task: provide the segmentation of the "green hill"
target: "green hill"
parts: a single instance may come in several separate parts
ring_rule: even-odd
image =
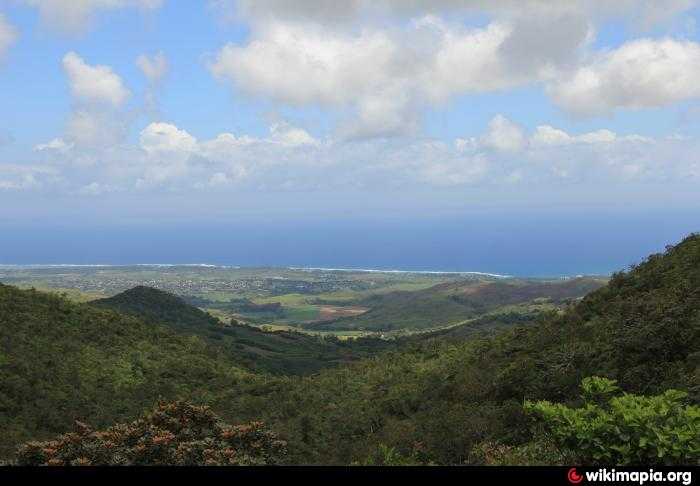
[[[355,304],[372,309],[365,314],[307,326],[314,329],[337,330],[358,329],[380,331],[389,331],[402,329],[417,330],[455,324],[509,306],[525,304],[540,299],[546,299],[557,306],[566,301],[579,298],[604,285],[604,280],[591,278],[577,278],[558,281],[515,280],[505,280],[493,282],[465,281],[445,283],[424,290],[396,292],[374,295]]]
[[[148,322],[164,323],[174,328],[189,331],[197,331],[212,326],[218,326],[220,321],[196,307],[189,305],[179,297],[164,291],[144,286],[138,286],[111,297],[92,301],[90,305],[113,310],[137,316]]]
[[[111,309],[136,316],[147,322],[163,324],[183,333],[197,335],[225,351],[233,361],[248,369],[276,374],[306,374],[364,357],[385,349],[390,343],[377,339],[368,338],[344,342],[332,337],[326,338],[288,331],[265,332],[255,327],[231,323],[223,323],[209,314],[187,303],[181,298],[163,291],[143,286],[139,286],[112,297],[91,302],[93,306]]]
[[[71,429],[75,419],[84,419],[97,426],[105,426],[116,420],[129,418],[152,406],[160,398],[188,398],[203,402],[212,402],[217,392],[249,377],[226,353],[197,336],[185,336],[163,326],[146,323],[136,318],[82,304],[77,304],[55,295],[29,290],[21,290],[0,284],[0,431],[0,457],[7,456],[22,439],[41,438]]]
[[[648,395],[674,388],[689,391],[692,403],[700,402],[700,236],[691,236],[662,255],[655,255],[627,273],[615,274],[609,285],[594,292],[561,315],[552,315],[538,324],[519,327],[488,338],[455,342],[448,338],[431,338],[346,368],[325,371],[314,377],[277,384],[262,393],[256,384],[251,394],[240,392],[230,398],[227,410],[241,418],[260,417],[288,438],[294,461],[339,464],[364,460],[376,454],[380,445],[414,461],[450,464],[480,461],[475,451],[487,441],[510,446],[533,444],[529,419],[522,413],[524,399],[576,403],[579,395],[578,385],[584,377],[596,375],[616,379],[624,391]]]

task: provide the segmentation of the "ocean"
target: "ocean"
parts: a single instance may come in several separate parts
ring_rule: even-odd
[[[700,218],[697,213],[629,212],[622,214],[583,212],[550,214],[488,215],[413,220],[409,218],[375,219],[348,218],[335,220],[269,220],[237,222],[191,222],[139,224],[84,224],[68,221],[37,227],[29,224],[3,226],[0,244],[0,264],[199,264],[260,267],[300,267],[420,271],[477,272],[516,276],[549,276],[604,275],[627,267],[700,229]]]

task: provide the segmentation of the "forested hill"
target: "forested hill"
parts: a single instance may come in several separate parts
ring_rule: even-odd
[[[217,326],[220,321],[198,308],[188,304],[178,296],[154,288],[143,286],[138,286],[109,298],[101,299],[90,302],[90,305],[103,308],[110,309],[137,316],[148,322],[164,323],[172,327],[187,331],[198,331],[203,330],[212,325]]]
[[[615,275],[608,286],[592,293],[560,316],[552,315],[534,325],[507,331],[493,337],[456,343],[447,338],[431,339],[347,368],[325,371],[315,377],[281,384],[251,399],[240,393],[230,399],[229,412],[242,419],[253,416],[265,419],[288,438],[295,460],[321,463],[359,461],[377,453],[380,444],[413,461],[448,464],[479,461],[478,448],[486,443],[533,447],[535,460],[556,461],[558,456],[547,456],[531,434],[530,421],[523,412],[523,399],[546,399],[566,403],[576,402],[580,394],[579,385],[584,377],[596,375],[619,380],[622,389],[631,393],[656,394],[672,388],[688,391],[691,402],[700,402],[700,236],[691,236],[662,255],[654,255],[631,271]]]
[[[574,279],[547,281],[517,279],[491,282],[483,282],[471,280],[445,283],[426,289],[411,291],[402,291],[373,295],[355,303],[360,306],[369,307],[370,311],[359,315],[311,325],[308,327],[316,329],[365,329],[378,331],[405,330],[422,330],[454,324],[514,305],[530,303],[538,299],[544,299],[555,305],[580,298],[604,285],[605,279],[586,277],[574,278]]]
[[[230,387],[250,374],[243,370],[225,353],[196,336],[184,336],[167,328],[115,312],[71,302],[59,296],[31,290],[22,290],[0,284],[0,431],[0,457],[7,456],[20,441],[42,437],[71,429],[75,419],[85,420],[95,425],[107,425],[114,421],[132,417],[151,407],[160,398],[188,397],[205,402],[213,400],[210,391]]]
[[[200,336],[212,345],[226,352],[235,363],[250,370],[276,374],[307,374],[372,355],[394,345],[389,342],[373,338],[365,338],[349,341],[342,341],[334,337],[325,338],[287,331],[265,332],[255,327],[233,323],[223,323],[207,313],[187,303],[179,297],[157,289],[139,286],[112,297],[91,302],[92,306],[112,309],[138,317],[145,321],[163,324],[181,333]]]

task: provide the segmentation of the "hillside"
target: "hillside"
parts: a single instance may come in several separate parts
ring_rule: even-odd
[[[440,284],[424,290],[396,292],[374,295],[355,304],[372,309],[361,315],[339,319],[331,322],[317,324],[307,327],[315,329],[335,330],[358,329],[380,331],[389,331],[401,329],[416,330],[455,324],[509,306],[528,303],[541,299],[546,299],[556,306],[566,301],[579,298],[605,284],[600,279],[588,278],[578,278],[560,281],[506,280],[491,282],[463,281]]]
[[[250,370],[281,374],[306,374],[371,355],[388,347],[392,344],[378,339],[367,338],[344,342],[333,338],[325,338],[287,331],[265,332],[255,327],[233,323],[223,323],[202,310],[187,303],[181,298],[164,291],[142,286],[138,286],[112,297],[91,302],[92,306],[111,309],[138,317],[145,321],[166,325],[181,333],[196,335],[225,351],[235,363]]]
[[[199,337],[182,335],[163,326],[146,323],[136,318],[82,304],[72,303],[56,295],[29,290],[24,291],[0,284],[0,431],[0,457],[7,456],[19,442],[32,438],[41,438],[71,429],[75,419],[85,420],[96,426],[104,426],[118,420],[132,417],[151,407],[160,398],[191,398],[203,403],[214,400],[214,393],[250,376],[225,354]]]
[[[50,295],[0,286],[0,319],[2,323],[0,381],[6,389],[0,406],[5,453],[17,440],[70,430],[72,418],[80,418],[97,427],[152,406],[157,396],[194,396],[231,422],[263,420],[289,444],[289,464],[342,464],[376,462],[388,453],[412,463],[456,464],[484,462],[483,450],[493,443],[498,450],[530,449],[530,456],[510,459],[515,462],[542,461],[568,463],[559,452],[540,442],[523,410],[524,399],[577,404],[581,379],[595,375],[616,379],[624,391],[651,396],[673,388],[688,391],[691,403],[700,403],[700,236],[691,236],[662,255],[654,255],[630,271],[614,275],[609,284],[559,312],[488,337],[462,329],[400,341],[401,347],[365,360],[302,377],[277,377],[249,374],[233,366],[227,355],[197,336],[185,337],[162,326],[67,301]]]
[[[689,391],[692,403],[700,402],[700,236],[691,236],[662,255],[654,255],[631,271],[614,275],[609,285],[594,292],[560,316],[552,315],[535,326],[516,328],[493,337],[453,343],[451,339],[433,338],[352,366],[323,372],[318,376],[278,384],[261,394],[257,387],[252,400],[240,392],[230,398],[229,411],[241,419],[254,416],[263,418],[288,438],[295,461],[339,464],[364,460],[376,454],[381,444],[415,461],[449,464],[479,461],[478,447],[488,441],[513,446],[533,444],[529,420],[522,411],[523,399],[547,399],[566,403],[577,402],[579,384],[584,377],[596,375],[617,379],[625,392],[655,394],[673,388]]]
[[[179,297],[164,291],[144,286],[138,286],[111,297],[92,301],[90,305],[102,308],[110,309],[140,317],[144,321],[150,322],[165,323],[174,328],[189,331],[205,329],[209,326],[219,325],[218,320],[196,307],[189,305]]]

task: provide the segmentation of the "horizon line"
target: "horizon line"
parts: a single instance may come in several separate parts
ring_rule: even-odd
[[[144,263],[122,264],[76,264],[72,263],[50,264],[0,264],[0,268],[12,269],[31,268],[39,269],[62,268],[115,268],[138,267],[172,268],[179,267],[206,268],[233,269],[282,269],[300,271],[352,272],[363,273],[412,274],[435,275],[473,275],[503,279],[520,278],[573,278],[610,276],[610,274],[591,273],[546,275],[517,275],[493,273],[480,271],[424,270],[387,269],[375,268],[327,267],[314,267],[275,265],[250,266],[234,265],[226,265],[203,263]]]

